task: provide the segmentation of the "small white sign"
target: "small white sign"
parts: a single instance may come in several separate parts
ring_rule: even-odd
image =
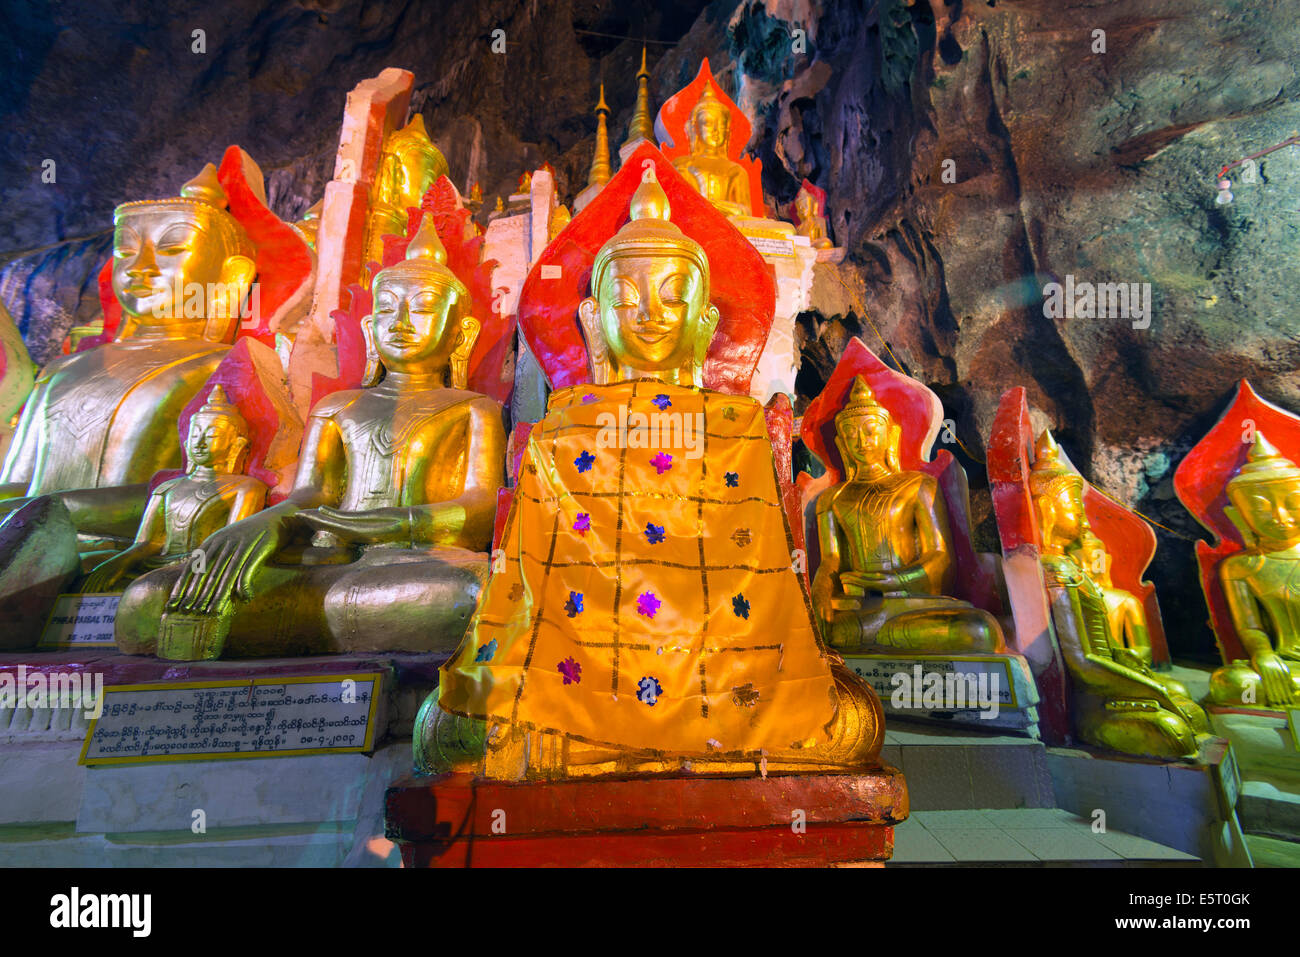
[[[788,258],[794,256],[794,243],[792,239],[752,235],[746,234],[746,238],[755,249],[763,255]]]
[[[118,604],[123,595],[119,593],[61,594],[58,598],[37,647],[43,649],[114,647],[114,625]]]

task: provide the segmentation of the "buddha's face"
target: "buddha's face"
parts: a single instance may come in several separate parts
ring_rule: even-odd
[[[1045,496],[1043,500],[1051,519],[1051,534],[1056,541],[1065,543],[1072,542],[1079,538],[1086,524],[1086,517],[1080,492],[1070,484],[1064,484],[1059,486]]]
[[[694,130],[697,144],[710,152],[725,150],[729,139],[729,127],[730,115],[725,109],[709,108],[697,113],[694,120]]]
[[[1253,483],[1231,488],[1229,492],[1231,500],[1251,529],[1260,540],[1274,543],[1289,544],[1300,541],[1300,485],[1292,481],[1278,481]]]
[[[235,423],[227,416],[196,413],[191,419],[186,444],[186,451],[191,465],[206,467],[233,467],[232,453],[237,456],[247,441]]]
[[[801,220],[807,220],[817,215],[816,202],[812,195],[805,191],[797,194],[795,202],[796,210]]]
[[[436,162],[433,156],[419,149],[407,148],[391,154],[386,158],[390,177],[381,189],[380,200],[395,208],[403,211],[409,207],[418,207],[427,191],[436,179]]]
[[[891,420],[887,414],[857,415],[837,424],[837,431],[843,451],[855,465],[866,466],[887,463],[891,436]]]
[[[450,361],[453,335],[462,312],[458,291],[444,283],[416,274],[406,275],[385,271],[376,278],[373,293],[373,307],[370,325],[374,346],[385,367],[391,371],[407,373],[433,372],[445,369]]]
[[[603,334],[610,356],[620,365],[653,372],[677,369],[693,361],[701,313],[706,305],[702,277],[694,263],[688,259],[669,255],[617,257],[606,267],[596,299]]]
[[[229,254],[214,219],[221,212],[188,205],[129,208],[118,216],[115,229],[112,280],[114,294],[128,314],[152,321],[163,322],[197,317],[186,315],[186,302],[221,281],[223,267]]]

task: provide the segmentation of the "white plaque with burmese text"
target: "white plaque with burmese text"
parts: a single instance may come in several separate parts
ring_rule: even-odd
[[[376,712],[383,676],[377,672],[214,681],[190,681],[105,687],[102,715],[90,725],[79,763],[91,765],[289,756],[372,751],[376,727]]]

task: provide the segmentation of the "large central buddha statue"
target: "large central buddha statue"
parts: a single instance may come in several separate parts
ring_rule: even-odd
[[[703,248],[671,222],[668,198],[652,178],[631,197],[629,222],[599,249],[591,273],[591,294],[578,308],[591,362],[591,382],[558,389],[529,436],[502,541],[504,567],[495,571],[461,649],[443,668],[439,689],[423,707],[415,732],[416,765],[427,771],[466,766],[504,780],[630,772],[856,769],[874,764],[884,732],[880,702],[820,641],[806,593],[792,566],[791,544],[762,407],[752,398],[701,388],[703,363],[720,314],[710,302],[710,265]]]
[[[749,216],[752,212],[748,171],[728,156],[731,114],[727,106],[714,94],[711,83],[706,82],[700,97],[691,113],[687,130],[691,152],[675,160],[674,165],[715,207],[728,216]]]
[[[130,202],[116,208],[111,287],[124,312],[116,340],[54,360],[41,373],[24,408],[0,476],[0,517],[6,517],[35,497],[55,493],[68,508],[86,551],[95,548],[94,539],[132,540],[148,497],[147,482],[156,472],[181,466],[181,451],[176,425],[183,409],[195,397],[225,355],[255,270],[251,240],[228,210],[226,194],[211,163],[173,199]]]
[[[819,495],[816,512],[821,561],[812,585],[812,599],[829,642],[840,650],[919,653],[1004,652],[1001,629],[992,615],[948,595],[953,579],[952,546],[947,511],[937,480],[924,472],[901,469],[899,457],[901,429],[877,400],[865,378],[858,375],[845,408],[835,417],[836,443],[848,474],[846,480]]]
[[[315,405],[306,431],[293,490],[285,501],[213,533],[201,547],[205,558],[146,573],[126,590],[118,610],[116,636],[120,650],[179,659],[387,650],[451,652],[463,637],[486,575],[497,491],[501,487],[505,444],[501,410],[493,399],[465,390],[469,359],[480,324],[469,314],[470,292],[445,264],[446,253],[435,232],[432,216],[426,215],[403,260],[377,273],[373,286],[373,313],[362,323],[368,351],[363,389],[334,392]]]
[[[1035,459],[1028,481],[1041,536],[1041,560],[1057,642],[1074,687],[1075,725],[1080,738],[1089,743],[1116,751],[1159,758],[1193,758],[1198,754],[1200,738],[1208,731],[1208,718],[1179,681],[1155,674],[1136,653],[1124,647],[1122,636],[1115,632],[1104,591],[1073,556],[1089,526],[1083,504],[1083,477],[1060,460],[1060,448],[1046,430],[1035,445]]]

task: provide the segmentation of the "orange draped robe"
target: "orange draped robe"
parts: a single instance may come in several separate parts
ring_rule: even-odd
[[[574,386],[551,394],[547,415],[530,433],[502,543],[504,563],[490,579],[464,644],[441,671],[439,704],[448,711],[615,746],[687,754],[785,749],[825,742],[837,702],[829,657],[816,631],[806,590],[793,569],[793,546],[781,501],[762,407],[750,398],[643,379],[600,386]]]

